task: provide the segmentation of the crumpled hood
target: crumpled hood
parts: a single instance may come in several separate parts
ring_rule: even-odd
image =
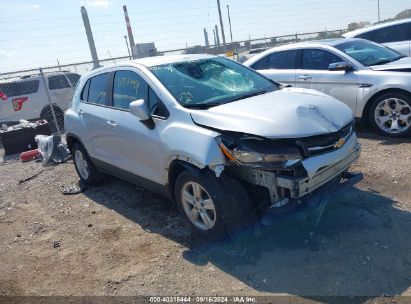
[[[377,65],[371,66],[369,67],[373,70],[380,71],[388,71],[393,70],[398,71],[403,70],[407,72],[411,72],[411,57],[405,57],[396,61],[389,63],[381,65]]]
[[[351,109],[347,106],[334,98],[317,91],[313,90],[298,88],[286,88],[277,91],[225,104],[205,110],[192,110],[191,115],[194,122],[200,125],[206,126],[220,130],[238,132],[256,135],[271,138],[296,138],[316,135],[333,132],[337,131],[347,124],[354,118]]]

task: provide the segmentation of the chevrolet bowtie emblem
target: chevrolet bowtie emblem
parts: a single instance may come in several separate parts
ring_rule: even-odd
[[[335,149],[339,148],[344,145],[346,141],[345,140],[344,138],[341,138],[335,143],[334,148],[337,148]]]

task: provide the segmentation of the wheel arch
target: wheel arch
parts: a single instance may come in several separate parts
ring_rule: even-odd
[[[184,171],[202,171],[207,170],[208,167],[205,167],[201,168],[183,160],[178,159],[174,159],[170,164],[169,166],[168,173],[168,190],[171,198],[174,200],[175,196],[175,183],[179,175]]]
[[[74,134],[70,133],[66,134],[66,140],[68,148],[70,152],[71,153],[72,153],[72,149],[75,143],[79,143],[86,151],[87,153],[87,151],[84,145],[80,139],[79,137]]]
[[[371,106],[374,101],[375,100],[381,96],[387,93],[402,93],[411,97],[411,92],[408,91],[400,88],[388,88],[377,92],[372,95],[367,101],[363,109],[361,118],[361,122],[364,123],[368,123],[370,118],[369,115],[369,111]]]
[[[47,109],[51,109],[50,104],[46,104],[41,110],[40,113],[40,117],[43,117],[44,114]],[[64,114],[64,111],[60,106],[55,103],[52,104],[52,105],[54,109],[61,110]]]

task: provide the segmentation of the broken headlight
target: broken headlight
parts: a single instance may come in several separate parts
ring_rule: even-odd
[[[264,139],[256,137],[247,137],[246,139],[232,138],[223,135],[216,138],[216,140],[223,154],[231,161],[238,164],[257,166],[263,166],[276,167],[280,166],[291,165],[302,159],[301,155],[296,147],[282,142],[275,142],[274,140]]]

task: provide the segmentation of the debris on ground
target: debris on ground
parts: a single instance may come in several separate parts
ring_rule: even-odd
[[[21,153],[20,155],[20,159],[22,162],[26,162],[34,160],[39,158],[40,156],[41,158],[41,154],[38,149],[34,149],[32,150],[26,151]]]
[[[65,195],[72,195],[81,193],[85,190],[86,186],[83,182],[79,181],[68,185],[61,185],[60,187],[60,191]]]
[[[43,172],[45,171],[43,170],[40,171],[34,174],[27,178],[19,180],[19,182],[17,183],[21,184],[31,180],[35,178]]]
[[[43,161],[43,165],[47,165],[50,160],[54,163],[60,163],[64,162],[70,158],[70,152],[66,145],[61,142],[61,137],[57,135],[52,135],[48,136],[44,135],[38,135],[34,138],[38,145],[38,149],[42,155]]]

